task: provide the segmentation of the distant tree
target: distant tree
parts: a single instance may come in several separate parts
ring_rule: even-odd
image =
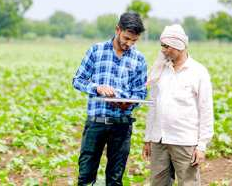
[[[104,15],[98,16],[97,19],[96,23],[97,25],[97,29],[99,33],[99,36],[105,38],[110,37],[110,36],[114,35],[116,24],[117,26],[118,20],[118,16],[114,14],[106,14]]]
[[[83,32],[84,25],[86,24],[86,21],[80,21],[76,23],[75,35],[77,35],[81,36]]]
[[[145,40],[148,40],[149,34],[148,28],[146,27],[148,27],[148,23],[147,18],[149,17],[148,14],[151,9],[151,5],[147,2],[140,0],[133,0],[130,5],[127,6],[127,11],[132,11],[137,13],[140,14],[141,18],[144,20],[146,29],[145,32]]]
[[[52,29],[49,23],[47,22],[49,21],[35,21],[27,19],[26,19],[22,22],[21,27],[21,34],[24,35],[29,33],[33,33],[37,36],[42,36],[51,35],[51,29]]]
[[[98,32],[97,27],[95,23],[92,23],[82,22],[82,31],[81,35],[85,38],[87,38],[92,39],[97,37],[98,36]]]
[[[127,6],[127,11],[132,11],[137,13],[140,14],[140,15],[143,19],[148,18],[148,14],[151,9],[151,5],[147,2],[140,0],[133,0],[131,4]]]
[[[159,40],[161,34],[163,30],[166,25],[170,25],[171,23],[171,21],[167,19],[161,19],[154,17],[150,17],[152,18],[148,18],[148,25],[147,29],[149,30],[148,36],[149,40]]]
[[[206,26],[207,34],[208,38],[213,39],[227,40],[232,41],[232,18],[228,13],[224,12],[218,12],[215,14],[211,15],[210,19],[209,20],[206,24]]]
[[[207,37],[206,29],[205,29],[203,21],[201,20],[196,19],[195,17],[190,16],[185,18],[184,17],[183,26],[186,32],[189,37],[190,40],[194,40],[197,41],[201,40],[205,40]]]
[[[23,20],[23,16],[24,14],[29,8],[32,4],[32,0],[0,0],[0,35],[6,37],[12,37],[17,35],[19,30],[21,21]]]
[[[49,19],[49,24],[50,24],[52,28],[50,29],[52,30],[51,32],[52,36],[63,38],[65,37],[65,35],[73,34],[75,30],[76,24],[75,18],[72,15],[62,11],[56,11]]]
[[[232,6],[232,0],[217,0],[224,5],[226,6],[224,7],[231,8]]]

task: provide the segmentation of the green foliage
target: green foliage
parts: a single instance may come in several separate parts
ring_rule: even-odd
[[[114,14],[105,14],[107,15],[98,16],[97,19],[96,23],[97,25],[97,29],[100,37],[106,38],[108,37],[112,37],[114,35],[116,26],[118,22],[118,16]],[[95,30],[91,31],[94,32],[94,31]]]
[[[76,91],[71,84],[73,76],[82,59],[85,52],[93,42],[82,41],[67,43],[54,41],[50,43],[42,42],[25,42],[0,44],[0,104],[0,162],[1,166],[0,171],[0,185],[75,185],[78,172],[78,159],[84,122],[86,118],[86,109],[87,99],[86,95]],[[192,57],[201,62],[209,69],[212,79],[214,92],[215,134],[210,147],[207,152],[207,157],[217,157],[223,155],[229,155],[232,151],[231,141],[232,137],[232,86],[232,74],[230,73],[232,66],[230,62],[232,50],[231,44],[227,43],[192,43],[190,46],[190,53]],[[144,136],[145,120],[147,112],[147,107],[143,106],[132,113],[138,119],[133,127],[130,156],[123,180],[124,185],[140,185],[149,184],[149,163],[143,160],[141,156]],[[159,43],[138,43],[140,49],[145,55],[148,62],[149,70],[159,49]],[[107,158],[103,157],[101,163],[98,174],[99,184],[104,184],[104,172]],[[18,180],[13,177],[18,175]]]
[[[160,19],[153,17],[147,19],[147,30],[149,31],[148,34],[148,39],[151,40],[159,40],[161,34],[163,30],[166,25],[170,25],[171,23],[172,22],[166,19]]]
[[[1,186],[10,186],[14,185],[12,182],[11,183],[8,177],[9,173],[7,170],[1,169],[0,172],[0,182]]]
[[[25,186],[39,186],[39,182],[38,179],[34,178],[26,178],[23,184]]]
[[[220,181],[214,181],[209,184],[209,186],[231,186],[229,185],[230,181],[231,180],[224,180]]]
[[[65,12],[59,11],[57,11],[49,18],[49,22],[51,26],[51,34],[52,36],[64,38],[66,36],[64,35],[73,34],[74,32],[76,23],[75,19],[72,15]]]
[[[232,6],[232,0],[219,0],[219,2],[223,4],[226,8],[231,8]]]
[[[192,17],[185,17],[183,22],[183,26],[186,32],[186,33],[189,37],[190,41],[194,40],[197,41],[205,40],[207,38],[206,31],[204,27],[204,22],[200,20],[198,20],[194,17],[190,16]]]
[[[211,15],[210,19],[206,24],[206,26],[208,38],[213,39],[227,40],[232,41],[232,16],[225,12],[218,12],[218,13]]]
[[[18,34],[19,30],[19,25],[22,20],[23,20],[23,16],[24,14],[32,4],[32,0],[0,0],[0,35],[6,37],[16,36]]]
[[[23,36],[29,33],[30,34],[34,33],[35,36],[42,36],[51,35],[52,30],[52,26],[50,25],[48,21],[34,21],[26,19],[24,19],[24,21],[22,23],[20,29],[21,27],[21,33]]]
[[[141,14],[139,15],[143,18],[148,18],[148,14],[151,9],[151,5],[147,2],[140,0],[133,0],[130,5],[127,6],[127,11],[133,11],[139,14]]]
[[[82,30],[82,35],[85,39],[86,38],[92,39],[97,37],[98,35],[97,26],[95,24],[89,23],[87,23],[82,26],[83,27]],[[114,30],[111,30],[111,34],[113,31]]]

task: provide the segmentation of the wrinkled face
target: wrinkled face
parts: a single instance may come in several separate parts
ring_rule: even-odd
[[[181,51],[171,47],[171,46],[168,45],[161,42],[161,46],[162,48],[161,50],[163,54],[164,54],[167,59],[174,61],[176,61],[179,56],[181,55]]]
[[[137,39],[138,40],[140,35],[133,33],[127,30],[121,30],[117,25],[116,32],[117,35],[116,40],[117,42],[119,47],[120,47],[122,51],[126,51],[127,50],[136,43]]]

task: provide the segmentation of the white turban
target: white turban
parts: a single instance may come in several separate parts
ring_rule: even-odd
[[[184,30],[181,25],[177,24],[173,24],[175,25],[167,26],[166,26],[163,32],[160,37],[160,41],[163,43],[172,47],[179,50],[184,50],[188,45],[188,36],[186,35]]]

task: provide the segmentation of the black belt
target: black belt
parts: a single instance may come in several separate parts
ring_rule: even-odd
[[[126,116],[122,117],[94,117],[88,116],[88,121],[99,123],[108,124],[126,124],[131,123],[136,121],[135,118],[130,117]]]

